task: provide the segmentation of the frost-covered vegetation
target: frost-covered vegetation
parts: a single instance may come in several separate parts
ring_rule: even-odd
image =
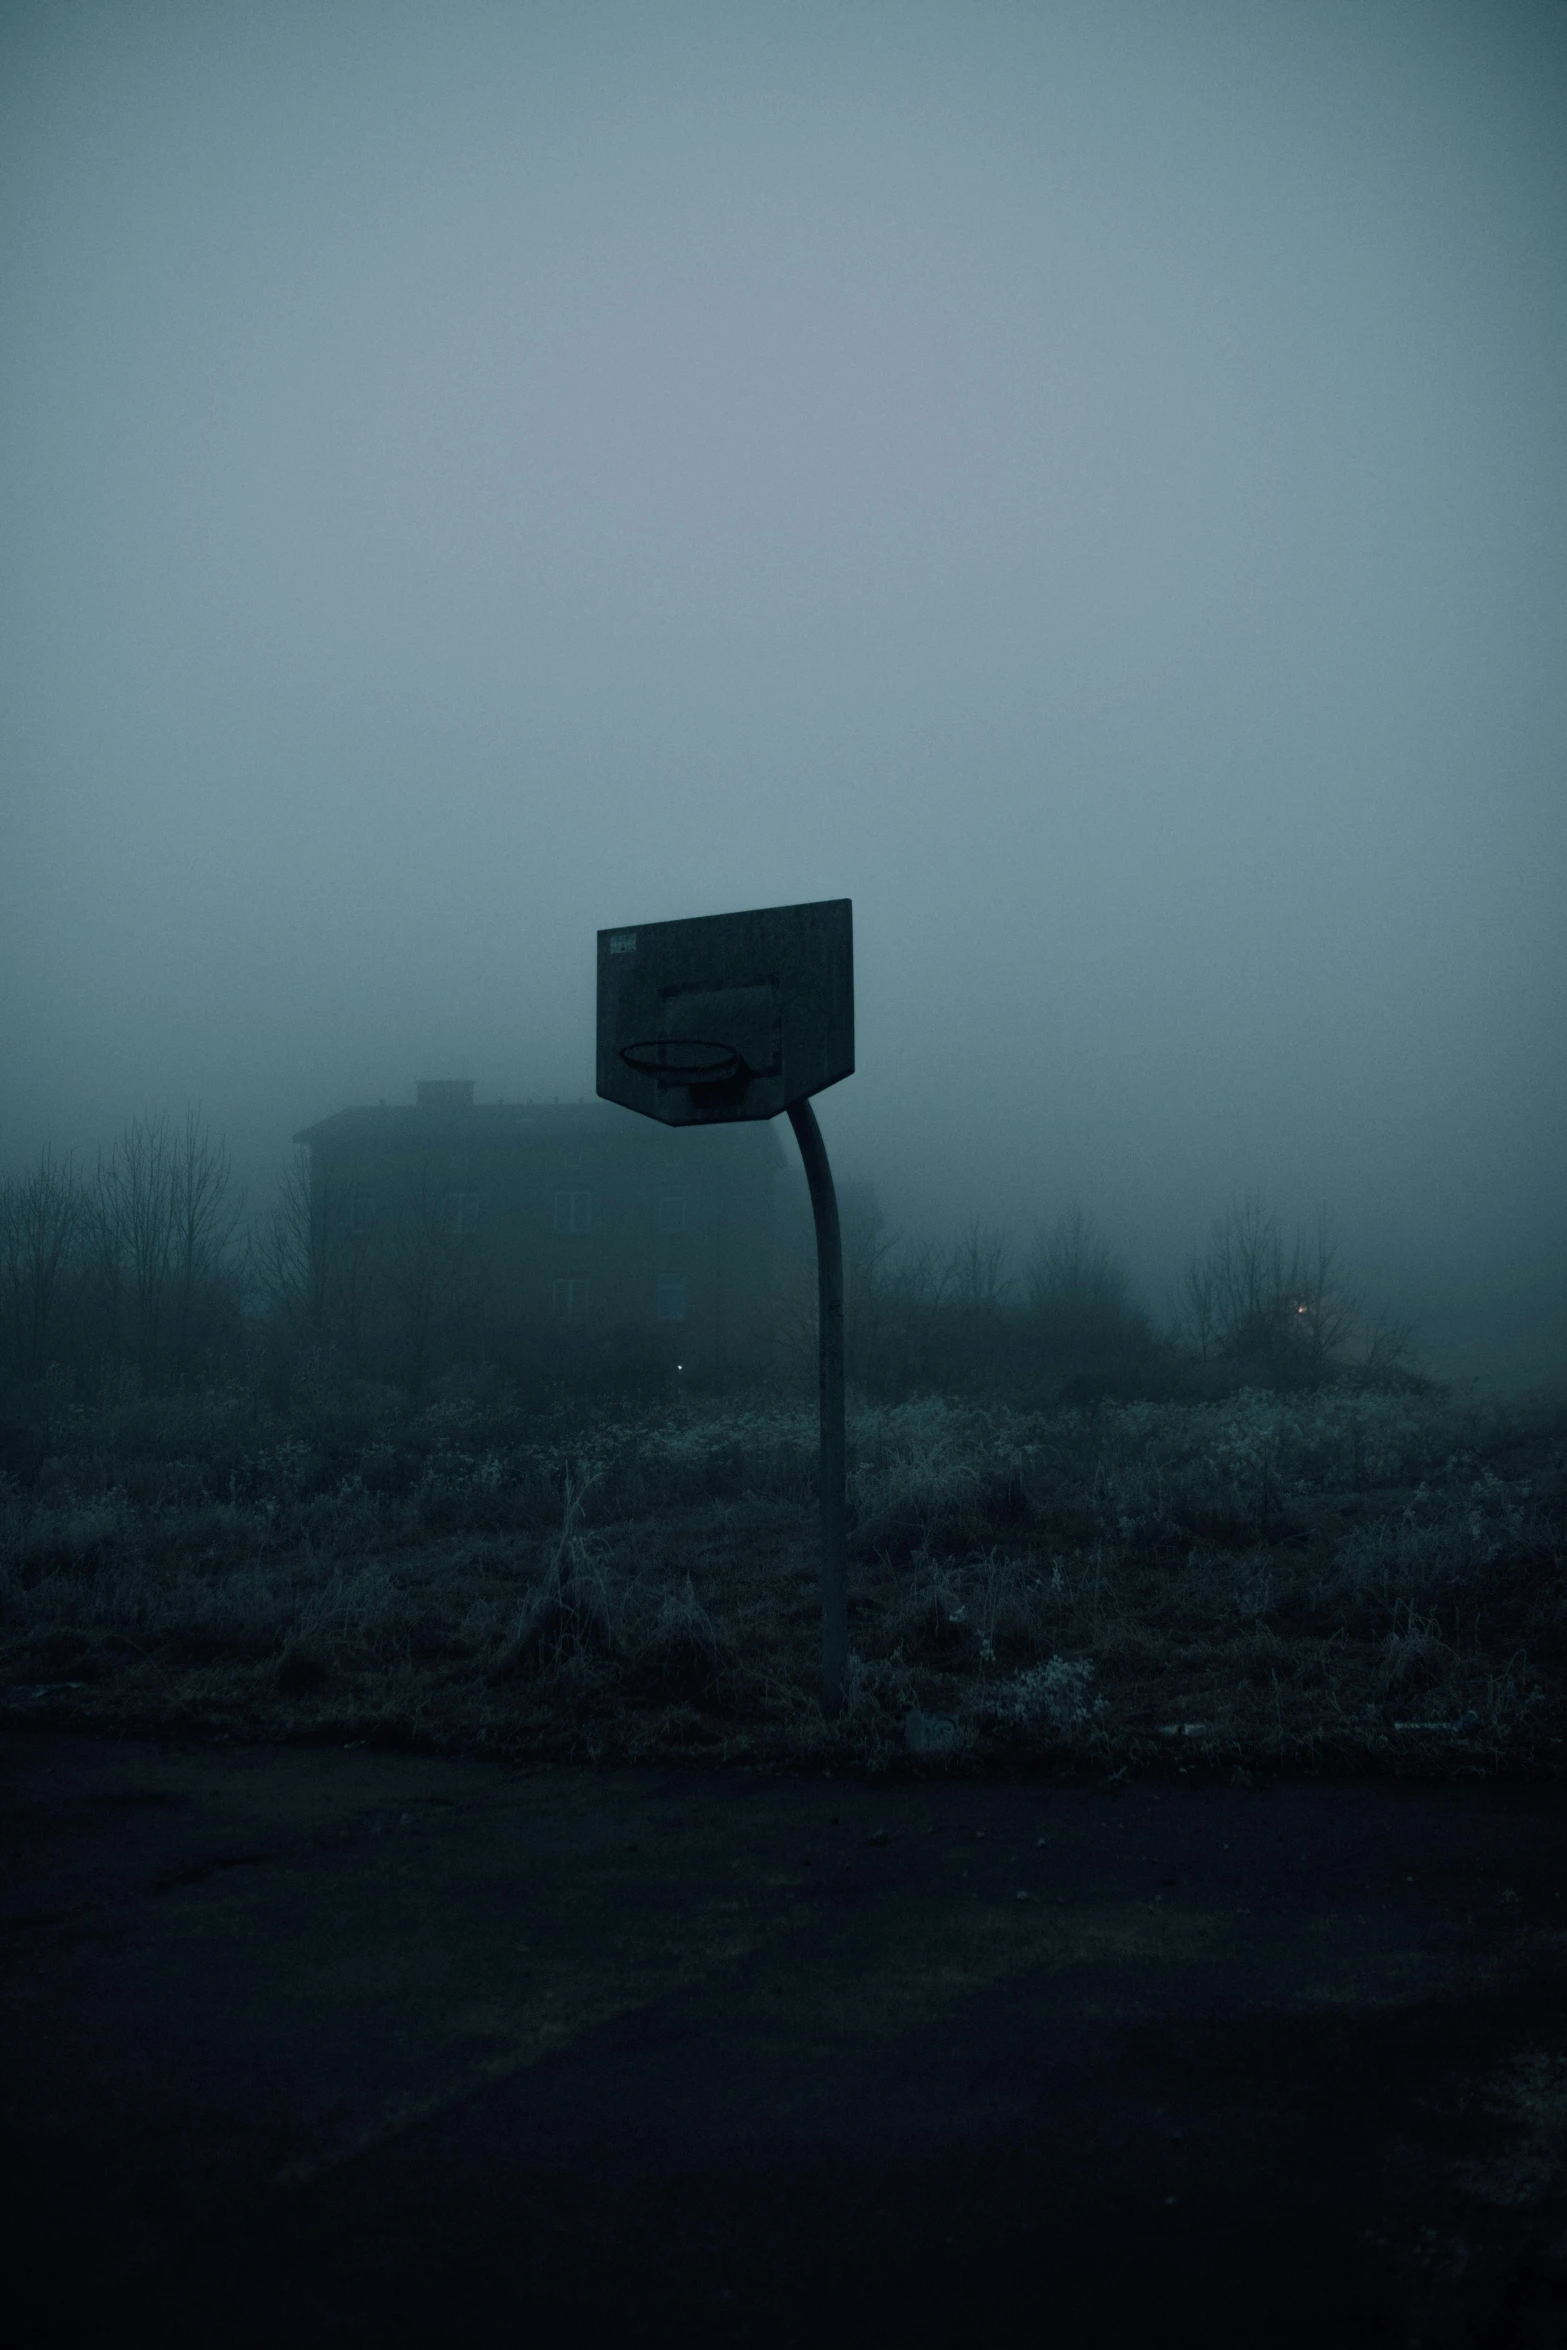
[[[398,1385],[411,1406],[424,1404],[452,1377],[488,1364],[537,1405],[559,1395],[669,1394],[688,1343],[671,1329],[498,1313],[483,1254],[449,1223],[438,1163],[371,1236],[356,1227],[356,1196],[297,1156],[270,1205],[247,1224],[225,1145],[196,1116],[134,1120],[90,1169],[46,1152],[28,1173],[0,1180],[0,1390],[66,1381],[78,1395],[249,1384],[282,1412],[294,1396],[373,1380]],[[948,1246],[888,1233],[868,1187],[855,1187],[845,1221],[845,1320],[848,1375],[865,1395],[887,1403],[934,1392],[1040,1405],[1110,1398],[1202,1398],[1253,1386],[1300,1392],[1337,1383],[1413,1386],[1408,1334],[1365,1306],[1342,1268],[1327,1224],[1287,1241],[1276,1217],[1255,1199],[1231,1205],[1184,1268],[1170,1325],[1159,1330],[1091,1219],[1074,1210],[1041,1227],[1016,1263],[1010,1237],[977,1223]],[[755,1378],[777,1392],[809,1393],[815,1381],[815,1257],[781,1242],[773,1255],[769,1332],[753,1331],[749,1361],[704,1375]]]
[[[1558,1768],[1565,1750],[1567,1424],[1559,1412],[1461,1406],[1428,1393],[1337,1388],[1030,1411],[938,1397],[860,1406],[851,1416],[851,1664],[848,1714],[829,1726],[818,1708],[814,1411],[768,1397],[652,1408],[538,1412],[503,1397],[454,1394],[416,1413],[391,1390],[321,1391],[278,1415],[247,1390],[84,1406],[43,1391],[6,1429],[0,1504],[0,1674],[8,1717],[242,1735],[412,1740],[521,1756],[683,1754],[886,1765],[925,1753],[1114,1769],[1159,1757],[1181,1767]]]
[[[0,1187],[0,1687],[8,1717],[226,1734],[416,1740],[522,1756],[705,1753],[775,1761],[1011,1758],[1114,1769],[1153,1756],[1214,1767],[1556,1768],[1563,1753],[1567,1609],[1561,1585],[1566,1447],[1561,1414],[1454,1405],[1409,1370],[1405,1337],[1359,1305],[1323,1228],[1291,1243],[1255,1200],[1232,1207],[1188,1264],[1173,1325],[1158,1333],[1091,1223],[1075,1214],[1044,1230],[1015,1275],[1005,1240],[978,1227],[948,1250],[894,1244],[871,1215],[851,1224],[847,1262],[852,1551],[848,1713],[829,1725],[818,1707],[813,1286],[779,1297],[780,1343],[753,1395],[617,1400],[606,1377],[507,1376],[445,1360],[463,1333],[420,1274],[421,1346],[380,1364],[395,1384],[366,1384],[362,1329],[311,1241],[315,1196],[302,1171],[245,1247],[224,1148],[196,1120],[135,1122],[90,1174],[51,1159]]]

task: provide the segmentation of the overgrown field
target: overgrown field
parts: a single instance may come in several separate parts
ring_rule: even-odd
[[[387,1391],[271,1418],[249,1394],[22,1413],[6,1427],[0,1502],[0,1718],[180,1735],[409,1742],[523,1758],[675,1757],[914,1769],[997,1763],[1095,1768],[1520,1770],[1557,1776],[1567,1755],[1567,1416],[1558,1408],[1491,1410],[1431,1396],[1333,1390],[1183,1404],[1110,1404],[1027,1415],[933,1397],[851,1415],[851,1701],[835,1726],[818,1706],[814,1411],[766,1399],[556,1418],[457,1397],[412,1416]]]

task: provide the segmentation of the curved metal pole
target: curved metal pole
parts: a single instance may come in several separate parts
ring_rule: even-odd
[[[845,1484],[846,1468],[842,1249],[836,1196],[824,1144],[809,1098],[788,1104],[788,1115],[800,1149],[810,1190],[817,1241],[819,1309],[820,1478],[823,1710],[830,1720],[842,1710],[847,1653]]]

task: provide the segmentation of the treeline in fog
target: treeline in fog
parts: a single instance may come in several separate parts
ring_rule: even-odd
[[[846,1341],[851,1376],[868,1395],[888,1401],[923,1391],[1005,1396],[1031,1404],[1212,1395],[1243,1387],[1304,1390],[1340,1383],[1374,1386],[1418,1384],[1410,1332],[1365,1302],[1347,1277],[1327,1219],[1292,1238],[1260,1200],[1250,1198],[1228,1207],[1190,1258],[1161,1325],[1137,1297],[1123,1265],[1085,1212],[1073,1210],[1036,1232],[1020,1263],[1009,1235],[975,1223],[954,1245],[901,1241],[889,1234],[873,1206],[845,1231]]]
[[[667,1393],[673,1387],[808,1386],[815,1373],[815,1274],[809,1236],[783,1229],[773,1255],[771,1327],[747,1352],[705,1365],[682,1331],[518,1318],[500,1311],[483,1229],[471,1230],[436,1164],[372,1225],[300,1152],[260,1214],[247,1217],[226,1145],[194,1114],[136,1119],[90,1168],[46,1152],[31,1170],[0,1183],[0,1376],[13,1390],[53,1378],[88,1396],[247,1383],[284,1406],[297,1386],[367,1382],[398,1388],[416,1406],[442,1381],[483,1374],[574,1393]],[[1327,1221],[1292,1236],[1256,1197],[1230,1205],[1191,1255],[1161,1315],[1140,1299],[1110,1243],[1079,1209],[1040,1227],[1026,1246],[978,1222],[950,1245],[890,1233],[867,1186],[847,1185],[844,1218],[847,1371],[853,1386],[879,1402],[939,1391],[1035,1404],[1215,1396],[1241,1388],[1419,1387],[1409,1333],[1366,1305],[1346,1275]]]

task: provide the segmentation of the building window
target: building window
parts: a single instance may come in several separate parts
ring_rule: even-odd
[[[580,1319],[587,1314],[589,1284],[585,1278],[570,1278],[553,1281],[553,1312],[557,1319]]]
[[[680,1232],[687,1229],[687,1204],[685,1195],[672,1193],[659,1197],[657,1204],[657,1230],[666,1233]]]
[[[445,1195],[443,1203],[445,1229],[450,1233],[470,1233],[476,1230],[478,1222],[479,1198],[477,1192],[453,1191]]]
[[[661,1322],[682,1322],[686,1317],[686,1297],[687,1285],[684,1279],[659,1279],[657,1287],[657,1319]]]
[[[350,1193],[348,1203],[348,1227],[351,1233],[358,1235],[369,1233],[375,1226],[377,1207],[376,1196],[373,1191],[356,1186]]]
[[[554,1230],[559,1233],[586,1234],[591,1228],[591,1192],[587,1190],[561,1190],[554,1193]]]

